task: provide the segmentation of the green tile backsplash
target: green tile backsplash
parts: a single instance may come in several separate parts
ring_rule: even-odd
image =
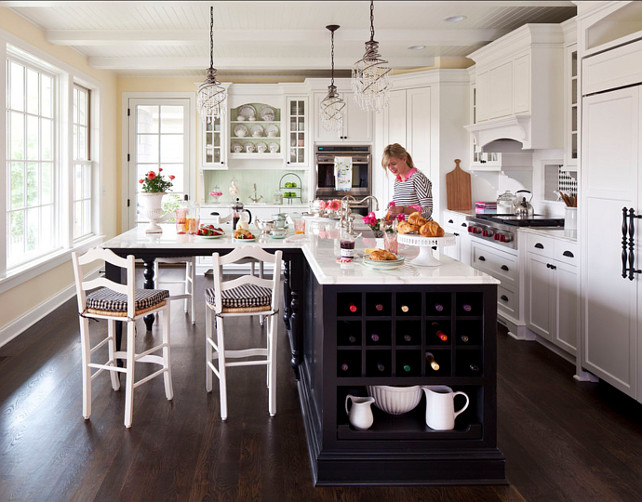
[[[308,194],[307,171],[288,170],[258,170],[245,169],[238,170],[204,171],[205,203],[213,203],[214,199],[208,195],[216,185],[224,192],[218,202],[227,203],[235,201],[229,193],[229,185],[234,178],[237,182],[239,187],[239,197],[243,203],[251,203],[250,197],[254,197],[254,184],[256,184],[257,197],[264,196],[258,203],[273,203],[273,193],[279,189],[279,182],[286,173],[295,173],[301,180],[301,196],[303,202],[307,201]],[[282,188],[280,192],[293,190]],[[293,177],[288,175],[288,181],[292,181]]]

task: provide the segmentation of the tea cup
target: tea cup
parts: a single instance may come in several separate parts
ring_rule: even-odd
[[[243,146],[239,144],[234,144],[233,147],[233,151],[236,153],[241,153],[243,149]]]

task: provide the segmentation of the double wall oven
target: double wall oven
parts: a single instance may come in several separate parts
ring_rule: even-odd
[[[341,145],[317,145],[315,149],[315,169],[316,181],[315,198],[323,200],[340,199],[349,194],[359,201],[372,193],[372,168],[371,145]],[[352,188],[348,191],[339,191],[335,189],[335,177],[334,173],[335,157],[352,157]],[[358,206],[352,206],[358,213],[365,214],[371,210],[370,200]]]

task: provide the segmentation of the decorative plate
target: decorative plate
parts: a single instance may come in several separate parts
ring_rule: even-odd
[[[253,143],[249,142],[247,142],[246,144],[245,142],[244,148],[246,153],[251,153],[255,152],[255,146]]]
[[[277,125],[273,124],[269,125],[266,129],[266,133],[267,137],[272,138],[280,137],[279,136],[279,129]]]
[[[268,146],[270,153],[275,153],[279,152],[279,147],[278,143],[273,142],[271,143]]]
[[[238,110],[237,116],[241,116],[246,120],[251,121],[256,120],[256,111],[254,107],[248,104],[246,105],[242,105]]]
[[[264,153],[268,151],[268,149],[267,145],[263,142],[259,142],[256,146],[258,153]]]
[[[251,242],[256,241],[256,237],[249,239],[239,239],[233,238],[233,241],[238,242]]]
[[[235,126],[234,130],[234,134],[236,137],[240,137],[240,138],[248,136],[248,130],[246,126],[242,124],[239,124]]]
[[[264,135],[264,130],[262,126],[258,124],[257,124],[253,126],[252,126],[250,130],[252,137],[258,138],[259,137],[263,137]]]
[[[275,112],[273,108],[269,106],[265,106],[261,108],[259,115],[262,121],[273,121],[275,118]]]
[[[244,149],[243,145],[240,143],[232,143],[232,151],[235,153],[242,153]]]

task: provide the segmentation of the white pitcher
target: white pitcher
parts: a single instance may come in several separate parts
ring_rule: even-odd
[[[374,397],[363,397],[348,395],[346,395],[345,406],[346,413],[352,426],[359,430],[366,430],[371,427],[374,421],[371,406],[375,401]],[[353,402],[349,411],[348,407],[348,402],[350,400]]]
[[[445,386],[422,386],[426,397],[426,423],[432,430],[450,430],[454,429],[455,423],[455,418],[467,408],[469,404],[469,398],[463,391],[453,392],[452,388]],[[455,413],[454,406],[454,399],[456,395],[463,395],[466,399],[465,405]]]

